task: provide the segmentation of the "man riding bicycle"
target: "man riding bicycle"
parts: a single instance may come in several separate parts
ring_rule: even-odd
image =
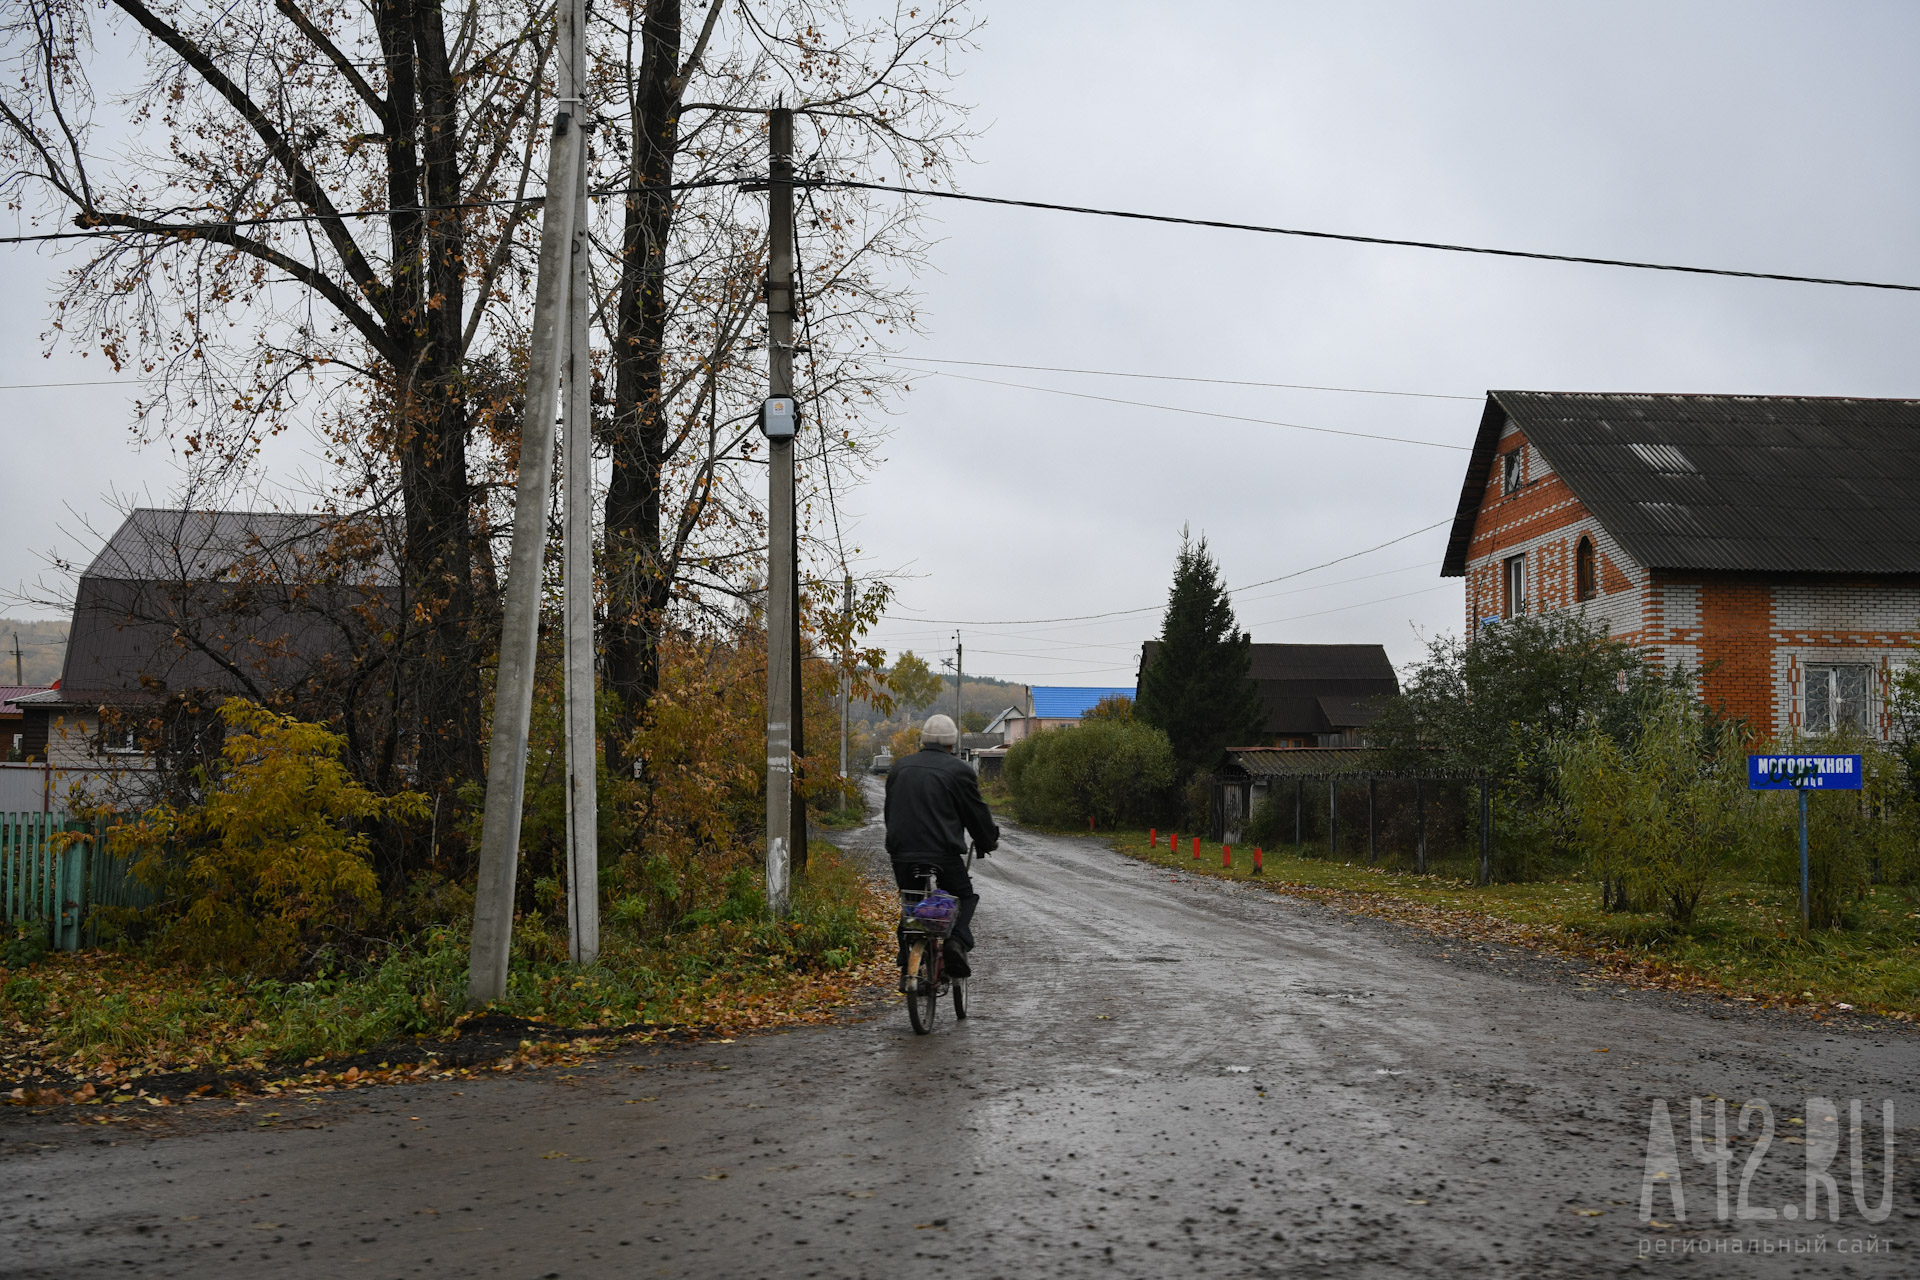
[[[966,956],[975,943],[969,925],[978,901],[966,865],[967,837],[972,836],[976,852],[983,856],[997,848],[999,831],[981,794],[974,771],[954,755],[959,733],[953,720],[942,713],[928,717],[921,731],[921,750],[894,761],[887,773],[885,808],[886,846],[899,888],[918,888],[915,866],[933,868],[938,888],[952,894],[959,902],[958,919],[943,949],[946,972],[962,979],[972,972]]]

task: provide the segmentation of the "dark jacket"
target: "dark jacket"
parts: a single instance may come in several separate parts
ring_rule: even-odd
[[[896,860],[919,854],[966,855],[966,835],[971,835],[978,851],[985,853],[997,847],[999,831],[980,793],[977,778],[971,768],[945,749],[929,747],[895,761],[887,771],[885,808],[886,850]]]

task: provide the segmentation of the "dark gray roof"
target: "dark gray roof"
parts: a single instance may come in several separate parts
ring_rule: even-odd
[[[139,508],[131,510],[84,572],[83,577],[125,581],[205,583],[223,581],[238,571],[250,577],[273,576],[294,580],[307,576],[298,571],[300,563],[325,552],[337,524],[325,517],[300,513]],[[382,558],[375,573],[390,577],[391,565]]]
[[[1623,394],[1492,391],[1487,402],[1460,498],[1442,576],[1463,576],[1474,523],[1499,440],[1509,419],[1522,430],[1582,503],[1635,560],[1649,568],[1734,571],[1901,574],[1920,573],[1920,400],[1714,395]]]
[[[1398,693],[1397,677],[1382,645],[1370,644],[1252,644],[1251,674],[1268,714],[1264,732],[1273,735],[1323,734],[1369,724],[1374,718],[1369,701]],[[1160,642],[1148,641],[1142,645],[1141,672],[1154,660]]]
[[[392,592],[380,585],[392,563],[378,554],[340,566],[325,561],[332,527],[319,518],[278,513],[133,510],[79,579],[59,690],[34,697],[37,705],[81,705],[136,702],[189,691],[263,693],[321,679],[349,664]]]

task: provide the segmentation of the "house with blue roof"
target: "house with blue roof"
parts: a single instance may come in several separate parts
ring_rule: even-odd
[[[1134,687],[1029,686],[1026,709],[1007,708],[988,730],[1003,732],[1008,744],[1044,729],[1078,725],[1086,713],[1105,698],[1118,696],[1132,700],[1135,695]]]

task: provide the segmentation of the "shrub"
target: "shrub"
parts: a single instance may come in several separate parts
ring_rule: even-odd
[[[308,964],[331,937],[356,931],[378,907],[378,885],[369,859],[368,823],[427,817],[426,797],[409,792],[383,799],[355,781],[341,761],[344,737],[240,699],[229,699],[219,712],[228,733],[205,800],[181,809],[162,804],[117,832],[132,843],[135,874],[161,892],[161,902],[143,913],[158,925],[160,948],[190,962],[260,974],[284,974]]]
[[[1146,819],[1174,778],[1174,762],[1167,736],[1158,729],[1136,721],[1102,720],[1036,734],[1013,745],[1006,758],[1005,775],[1017,815],[1023,821],[1056,826],[1080,826],[1090,817],[1106,828]]]
[[[1737,725],[1708,724],[1696,700],[1674,689],[1658,700],[1634,740],[1626,746],[1594,721],[1555,748],[1559,789],[1565,799],[1575,838],[1610,905],[1656,906],[1679,924],[1690,923],[1719,863],[1740,856],[1753,845],[1755,805],[1746,789],[1745,746]]]

